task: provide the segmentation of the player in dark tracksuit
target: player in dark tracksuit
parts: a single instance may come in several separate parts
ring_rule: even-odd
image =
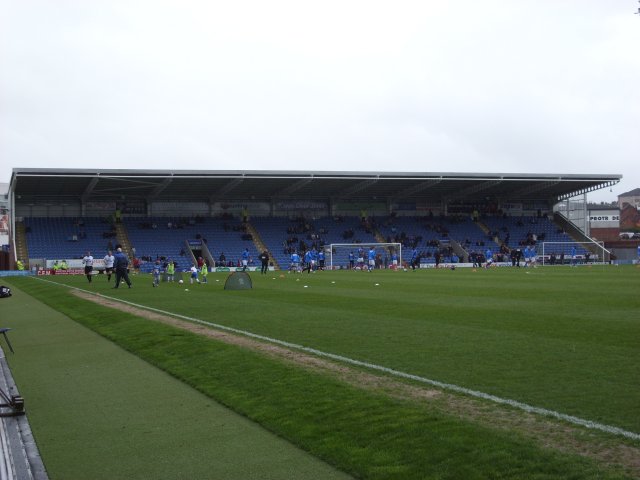
[[[112,288],[117,289],[122,279],[126,282],[130,289],[132,285],[128,275],[128,271],[129,261],[126,255],[123,253],[121,248],[118,248],[114,256],[114,264],[116,275],[115,286]]]
[[[417,248],[414,248],[412,252],[411,263],[411,269],[415,271],[417,265],[418,267],[420,260],[420,256]]]
[[[265,250],[260,254],[258,258],[260,259],[261,263],[261,274],[267,274],[268,270],[269,256],[268,252]]]

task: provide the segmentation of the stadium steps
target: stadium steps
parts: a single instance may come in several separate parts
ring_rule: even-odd
[[[201,247],[202,255],[204,259],[209,267],[210,268],[217,264],[216,263],[215,259],[209,249],[207,244],[203,241],[201,245]]]
[[[475,222],[478,227],[486,234],[489,235],[490,231],[491,231],[489,227],[483,222],[481,220],[477,220],[479,221]],[[500,237],[492,236],[491,238],[494,243],[499,246],[502,246],[502,241],[498,238]]]
[[[454,239],[450,239],[450,244],[453,248],[453,252],[459,257],[461,263],[462,262],[467,262],[469,259],[469,255],[468,253],[463,247],[458,240]]]
[[[554,216],[554,222],[564,230],[571,238],[574,241],[587,242],[592,240],[585,235],[582,231],[569,221],[562,215],[555,211]]]
[[[20,221],[21,222],[16,222],[16,253],[17,257],[16,260],[21,259],[25,267],[25,269],[29,270],[29,252],[26,237],[26,231],[25,227],[24,222]]]
[[[376,242],[381,243],[385,243],[386,241],[384,236],[376,229],[374,235]]]
[[[581,230],[572,223],[567,220],[564,216],[557,212],[555,212],[553,222],[565,230],[565,231],[573,241],[580,242],[594,242],[593,239],[584,234]],[[596,245],[592,243],[581,244],[580,247],[592,253],[597,255],[599,254],[599,250]]]
[[[130,258],[134,258],[131,249],[132,246],[130,242],[126,227],[125,227],[124,223],[115,223],[116,231],[116,237],[117,243],[121,245],[123,252]]]
[[[253,225],[249,222],[246,222],[245,224],[247,228],[247,233],[252,235],[254,245],[259,252],[269,251],[269,250],[262,239],[260,235]],[[279,264],[273,255],[270,255],[270,260],[273,264],[275,270],[280,270]]]
[[[388,243],[382,233],[377,229],[375,229],[374,234],[375,241],[379,243]],[[386,247],[386,251],[388,251],[390,256],[391,255],[393,250],[392,247]]]
[[[475,223],[484,233],[488,235],[490,231],[490,228],[483,222],[479,220],[478,219]]]
[[[190,259],[189,262],[190,264],[197,265],[197,259],[193,249],[191,245],[190,244],[188,239],[184,239],[183,246],[184,249],[187,254],[186,256]]]

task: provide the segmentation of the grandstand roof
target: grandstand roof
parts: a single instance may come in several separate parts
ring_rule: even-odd
[[[46,169],[18,168],[13,170],[10,187],[18,202],[37,202],[80,198],[87,202],[126,198],[159,201],[207,201],[300,199],[365,200],[386,200],[402,202],[484,201],[486,197],[511,201],[544,200],[552,203],[566,198],[612,186],[620,181],[622,175],[454,173],[396,172],[320,172],[298,171],[222,171]]]

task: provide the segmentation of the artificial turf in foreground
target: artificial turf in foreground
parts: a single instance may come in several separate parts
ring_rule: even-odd
[[[430,409],[425,405],[394,399],[348,386],[334,379],[243,349],[96,305],[72,296],[66,289],[29,279],[21,279],[13,282],[51,307],[181,380],[343,471],[360,478],[382,479],[447,478],[627,478],[619,471],[601,466],[588,459],[545,449],[516,434],[482,427]],[[21,392],[37,391],[45,382],[32,372],[39,367],[23,365],[18,355],[10,359]],[[76,358],[63,350],[47,361],[54,372],[83,365],[83,357]],[[54,427],[50,437],[39,436],[39,430],[54,420],[30,415],[33,429],[44,453],[56,440]],[[104,417],[99,402],[86,412],[87,418],[78,427],[88,439],[104,432],[91,430],[92,417]],[[193,461],[214,466],[217,459],[204,455]],[[175,435],[178,442],[189,443],[193,440],[188,432]],[[25,339],[38,344],[38,331],[34,328]],[[129,413],[133,419],[138,405],[132,401]],[[280,478],[302,478],[293,472]],[[197,427],[198,415],[187,420]],[[20,385],[23,375],[30,387]],[[113,443],[120,438],[110,430]],[[123,461],[106,456],[103,461]],[[188,478],[230,478],[192,476]],[[64,426],[57,425],[62,435]]]
[[[80,480],[153,479],[202,479],[253,480],[293,478],[311,480],[322,478],[338,480],[348,476],[262,428],[102,337],[13,287],[14,296],[1,301],[2,324],[11,326],[10,338],[17,353],[12,354],[4,348],[20,392],[25,398],[28,418],[50,479]]]

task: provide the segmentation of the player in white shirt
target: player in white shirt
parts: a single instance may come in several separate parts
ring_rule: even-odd
[[[536,246],[531,245],[530,247],[529,258],[529,263],[531,267],[536,268],[537,268],[537,253],[535,247]]]
[[[93,282],[92,281],[93,259],[90,252],[88,250],[85,256],[82,261],[83,264],[85,268],[84,269],[85,274],[87,277],[89,283]]]
[[[200,281],[198,278],[198,270],[195,264],[190,268],[191,275],[190,276],[190,283],[192,284],[194,283],[194,279],[199,285]]]
[[[115,259],[110,250],[104,258],[105,269],[105,273],[107,276],[108,281],[110,281],[113,271],[114,263]]]
[[[364,270],[364,251],[362,247],[359,247],[357,253],[357,266],[362,270]]]

